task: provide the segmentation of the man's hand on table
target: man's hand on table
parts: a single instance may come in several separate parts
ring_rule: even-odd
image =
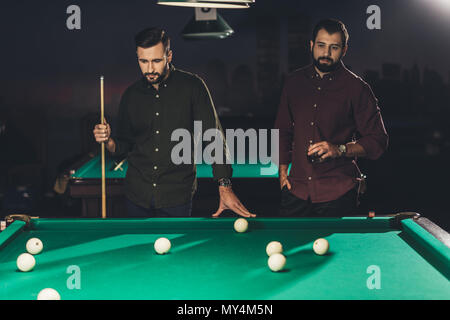
[[[227,209],[231,210],[237,214],[244,217],[256,217],[256,215],[249,212],[234,193],[231,187],[219,186],[220,202],[218,210],[211,216],[218,217],[223,211]]]

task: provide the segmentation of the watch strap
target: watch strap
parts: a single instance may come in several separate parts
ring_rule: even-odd
[[[222,178],[218,180],[219,186],[230,187],[232,184],[230,179],[228,178]]]

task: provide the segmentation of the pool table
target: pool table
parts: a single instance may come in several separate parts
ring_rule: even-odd
[[[68,188],[70,197],[79,198],[82,200],[81,217],[100,217],[101,200],[101,156],[92,154],[72,165],[69,174]],[[111,213],[111,216],[119,216],[124,210],[120,205],[120,198],[124,195],[123,187],[123,183],[128,167],[126,159],[122,164],[107,155],[105,161],[106,194],[108,198],[107,205],[107,212]],[[259,163],[255,164],[246,163],[244,164],[233,164],[233,179],[247,180],[250,186],[255,183],[264,184],[263,189],[279,192],[277,179],[278,177],[278,167],[272,163],[266,164]],[[197,178],[205,180],[212,180],[212,169],[210,165],[204,164],[197,164]],[[119,164],[119,168],[115,169]]]
[[[233,170],[233,178],[278,178],[278,167],[272,163],[265,164],[259,163],[254,164],[248,163],[241,164],[232,164]],[[72,168],[70,175],[71,179],[75,180],[90,179],[101,179],[101,157],[97,155],[80,164],[77,168]],[[105,158],[105,170],[106,178],[116,180],[125,178],[128,167],[128,163],[126,159],[122,162],[107,156]],[[197,178],[213,178],[211,165],[203,163],[196,165],[197,169]]]
[[[249,230],[244,233],[236,233],[233,228],[234,218],[163,218],[139,219],[32,219],[27,222],[15,220],[0,235],[0,299],[36,299],[39,291],[47,287],[56,289],[63,300],[117,299],[124,300],[264,300],[343,299],[347,300],[408,299],[450,299],[450,235],[427,219],[417,214],[401,214],[381,217],[307,218],[249,218]],[[15,259],[25,251],[25,243],[32,237],[39,237],[44,242],[44,250],[35,256],[36,265],[31,272],[18,272]],[[266,245],[273,240],[281,241],[287,261],[285,268],[279,272],[272,272],[267,265]],[[173,246],[167,255],[157,255],[152,246],[158,237],[167,237]],[[321,257],[313,252],[312,244],[317,237],[329,240],[331,250]]]

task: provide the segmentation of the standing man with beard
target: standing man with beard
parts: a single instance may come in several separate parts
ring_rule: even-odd
[[[318,22],[313,31],[313,37],[310,43],[313,64],[295,71],[287,77],[282,94],[275,126],[279,131],[279,175],[282,192],[280,215],[287,216],[321,216],[336,217],[354,214],[357,207],[358,193],[357,188],[359,176],[355,158],[362,157],[374,160],[380,157],[387,149],[388,139],[376,98],[369,85],[345,67],[342,60],[348,49],[348,34],[344,24],[340,20],[328,19]],[[288,176],[289,163],[291,168]]]
[[[148,28],[137,34],[135,38],[137,58],[143,77],[126,89],[120,102],[116,134],[111,138],[111,126],[107,123],[96,125],[93,131],[97,143],[103,143],[112,156],[120,158],[128,157],[128,169],[124,183],[129,217],[180,217],[191,216],[192,198],[197,186],[194,150],[191,150],[191,163],[175,165],[170,155],[177,142],[171,140],[172,133],[177,129],[187,129],[193,137],[194,121],[201,121],[203,130],[216,129],[224,143],[223,132],[208,90],[203,80],[196,75],[175,68],[172,64],[173,53],[170,47],[170,40],[165,31],[158,28]],[[216,163],[212,164],[214,178],[218,183],[220,199],[219,208],[213,216],[219,216],[226,208],[244,217],[255,217],[242,204],[233,192],[231,185],[232,168],[223,158],[222,164]],[[225,142],[223,155],[228,155]]]

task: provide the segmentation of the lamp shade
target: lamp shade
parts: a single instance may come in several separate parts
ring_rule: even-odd
[[[254,3],[254,0],[158,0],[157,4],[164,5],[172,6],[191,7],[213,8],[234,9],[244,9],[249,8],[249,4]]]
[[[195,15],[182,31],[183,38],[188,39],[223,39],[233,34],[234,32],[233,30],[219,14],[217,14],[217,19],[213,20],[198,20]]]

